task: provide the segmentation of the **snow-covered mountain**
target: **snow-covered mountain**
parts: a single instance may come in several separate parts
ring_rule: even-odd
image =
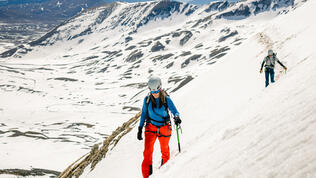
[[[77,14],[83,10],[100,6],[105,4],[109,2],[104,0],[46,0],[42,1],[36,0],[27,1],[23,0],[13,1],[11,0],[7,2],[5,1],[0,1],[0,22],[6,22],[10,23],[15,22],[42,22],[49,23],[60,22],[73,16]]]
[[[315,168],[316,164],[316,141],[315,137],[316,133],[316,92],[316,63],[314,59],[316,55],[316,51],[314,47],[316,25],[311,22],[315,15],[316,1],[307,1],[304,5],[285,15],[276,17],[257,29],[257,33],[254,34],[231,52],[209,70],[191,82],[172,96],[181,112],[183,133],[181,135],[182,151],[179,155],[175,133],[171,140],[172,159],[167,164],[160,168],[160,156],[158,142],[155,147],[154,160],[154,174],[150,177],[201,177],[220,178],[225,177],[242,178],[246,177],[311,178],[316,176]],[[96,166],[93,171],[89,163],[81,177],[141,177],[141,169],[143,142],[136,139],[137,128],[128,133],[116,146],[111,146],[105,157]],[[263,88],[264,77],[258,71],[261,60],[265,56],[268,48],[273,48],[278,52],[280,59],[287,63],[289,69],[286,74],[277,72],[278,81],[267,88]]]
[[[86,11],[64,22],[39,39],[1,54],[0,65],[0,95],[2,99],[0,103],[0,126],[1,148],[0,157],[7,161],[0,164],[0,168],[5,169],[18,168],[22,169],[41,168],[61,171],[83,154],[88,152],[93,145],[101,142],[117,127],[139,112],[143,98],[147,93],[146,81],[149,75],[159,75],[163,80],[163,86],[180,105],[181,111],[193,108],[205,115],[207,103],[202,104],[191,102],[189,107],[180,96],[185,94],[186,89],[178,90],[191,81],[199,81],[197,84],[220,97],[226,94],[239,102],[234,95],[229,95],[233,86],[222,83],[218,80],[234,81],[235,86],[240,86],[233,74],[226,75],[224,68],[234,71],[239,68],[246,72],[247,61],[252,57],[252,66],[258,67],[267,48],[279,48],[267,38],[274,33],[263,33],[273,22],[291,15],[302,5],[301,1],[287,0],[250,0],[237,3],[216,2],[200,7],[184,3],[169,1],[158,1],[135,3],[127,3],[117,2]],[[134,135],[128,134],[125,139],[130,143],[118,143],[141,152],[141,144],[134,139]],[[256,86],[254,90],[250,90],[247,96],[241,95],[247,99],[263,89],[263,81],[254,82]],[[262,36],[261,42],[267,45],[250,48],[255,37]],[[238,57],[238,51],[247,47],[253,50],[248,57],[244,50]],[[218,97],[211,106],[218,104],[214,109],[223,109]],[[195,119],[207,125],[211,125],[201,115]],[[194,116],[184,112],[182,116],[184,120]],[[214,71],[211,78],[203,73],[210,70]],[[189,92],[202,94],[208,91],[193,90]],[[140,176],[137,168],[131,175]],[[199,137],[200,132],[195,132],[192,136]],[[219,119],[223,119],[221,115],[214,114]],[[241,86],[235,91],[244,91]],[[193,101],[196,95],[187,98]],[[141,155],[130,159],[141,159]],[[241,76],[235,75],[241,77],[241,83],[246,83]],[[208,83],[207,87],[199,83]],[[285,52],[280,56],[287,57]],[[233,110],[230,106],[228,114]],[[123,149],[120,145],[115,149]],[[24,160],[17,163],[17,159]]]

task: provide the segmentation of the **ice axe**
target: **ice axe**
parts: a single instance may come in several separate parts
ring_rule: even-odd
[[[178,144],[179,154],[181,152],[181,148],[180,143],[179,134],[178,130],[180,129],[182,133],[181,125],[180,127],[180,125],[176,125],[177,137]]]

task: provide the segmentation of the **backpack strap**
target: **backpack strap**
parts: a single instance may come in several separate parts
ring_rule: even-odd
[[[149,117],[148,109],[150,100],[151,100],[150,97],[151,97],[150,92],[148,95],[146,99],[147,114],[146,123],[148,124],[152,119],[154,122],[163,123],[165,125],[169,124],[170,122],[170,117],[169,110],[167,102],[167,96],[169,96],[166,91],[162,90],[161,93],[163,95],[163,99],[162,100],[164,101],[160,101],[160,105],[161,104],[165,107],[167,114],[167,116],[162,118],[165,120],[163,122],[159,121],[157,121]]]

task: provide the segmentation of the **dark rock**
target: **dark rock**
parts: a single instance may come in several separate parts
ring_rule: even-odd
[[[216,63],[216,61],[212,61],[208,63],[207,64],[207,65],[211,65],[215,63]]]
[[[127,43],[132,40],[133,40],[133,38],[129,36],[130,37],[126,37],[125,39],[125,43]]]
[[[183,51],[181,55],[180,53],[180,55],[175,57],[175,59],[179,58],[180,57],[186,56],[191,54],[191,52],[189,51],[184,51],[184,53]]]
[[[98,56],[90,56],[85,59],[84,60],[84,61],[94,59],[100,57]]]
[[[193,36],[192,32],[188,31],[185,31],[186,34],[185,35],[180,41],[180,45],[182,46],[187,42],[188,42],[191,37]]]
[[[228,12],[223,13],[217,16],[216,15],[216,19],[224,18],[230,20],[240,20],[248,17],[252,14],[251,13],[250,9],[248,5],[241,4],[237,9],[234,9]]]
[[[26,176],[42,176],[55,175],[52,177],[59,176],[60,172],[51,170],[44,169],[32,168],[31,170],[17,169],[2,169],[0,170],[0,174],[5,174],[10,175],[21,176],[25,177]]]
[[[79,80],[71,78],[63,77],[58,77],[56,78],[49,78],[46,80],[56,80],[67,81],[65,82],[69,81],[74,82]]]
[[[78,42],[78,44],[82,43],[84,40],[85,39],[80,39]]]
[[[20,86],[19,86],[17,90],[18,91],[24,91],[32,93],[42,93],[42,91],[38,91],[31,89]]]
[[[123,109],[123,110],[134,111],[140,111],[141,109],[137,107],[128,106],[124,106]]]
[[[185,10],[189,8],[189,10],[184,14],[187,16],[188,16],[195,12],[198,8],[197,6],[193,6],[192,4],[186,3],[184,7],[181,12],[182,13],[184,13]]]
[[[135,48],[137,46],[134,45],[132,46],[130,46],[124,50],[131,50]]]
[[[137,28],[138,28],[148,23],[149,21],[154,20],[158,18],[163,19],[170,17],[173,13],[178,12],[180,12],[180,5],[182,4],[181,2],[171,1],[159,1],[152,9],[148,15],[138,24],[137,23]]]
[[[201,43],[197,45],[193,48],[199,48],[203,46],[203,43]]]
[[[102,53],[105,53],[109,55],[105,58],[107,58],[107,61],[113,60],[112,59],[113,56],[121,55],[123,54],[118,54],[123,50],[119,50],[117,51],[102,51]]]
[[[50,138],[48,137],[42,133],[38,132],[30,131],[22,132],[18,130],[10,130],[6,132],[13,132],[13,134],[8,137],[18,137],[22,136],[27,137],[39,139],[43,139],[45,140]]]
[[[217,49],[215,49],[210,52],[211,54],[210,53],[209,58],[213,59],[214,58],[221,53],[225,52],[226,51],[230,50],[231,49],[227,46],[225,46],[225,47]]]
[[[107,71],[108,69],[108,67],[105,67],[101,69],[98,73],[103,73]]]
[[[126,85],[120,86],[123,87],[131,87],[135,88],[140,89],[147,87],[147,83],[131,83]]]
[[[88,123],[84,123],[78,122],[80,123],[72,123],[66,127],[65,128],[67,129],[72,128],[76,128],[82,126],[86,126],[84,127],[91,128],[95,126],[93,125]],[[92,102],[88,101],[81,101],[78,103],[82,104],[87,103],[88,104],[92,104]]]
[[[238,33],[236,30],[234,31],[229,34],[225,36],[223,36],[219,38],[218,42],[222,42],[226,40],[226,39],[234,36],[238,34]]]
[[[173,38],[178,37],[183,33],[179,32],[175,32],[171,34],[173,35],[172,36]]]
[[[209,7],[204,11],[208,13],[212,11],[222,11],[228,8],[230,4],[229,5],[228,1],[217,1],[219,2],[214,2],[209,5]]]
[[[233,43],[238,42],[244,39],[240,38],[236,38],[233,42]]]
[[[154,37],[154,41],[160,40],[163,36],[164,37],[171,35],[169,32],[168,34],[166,34],[159,36],[155,38]]]
[[[118,57],[123,55],[124,54],[120,53],[115,56],[116,57]]]
[[[223,53],[219,54],[213,58],[217,58],[218,59],[226,55],[228,53]]]
[[[151,52],[155,52],[159,51],[164,50],[165,46],[163,46],[158,40],[155,45],[152,46],[151,51]]]
[[[215,15],[214,14],[210,15],[204,18],[205,19],[200,19],[191,27],[194,28],[201,24],[202,23],[206,23],[211,24],[212,22],[212,17]]]
[[[14,48],[12,49],[11,49],[0,54],[0,57],[3,58],[9,57],[13,55],[18,49],[19,48]]]
[[[184,86],[188,83],[194,79],[193,77],[189,75],[190,76],[186,76],[186,77],[179,80],[178,78],[178,81],[176,83],[180,81],[182,82],[176,87],[176,88],[171,91],[171,93],[176,91],[180,89],[180,88]],[[169,84],[169,79],[168,82]]]
[[[97,83],[94,84],[96,85],[103,85],[105,83],[101,82],[97,82]]]
[[[140,51],[136,50],[131,53],[129,55],[125,60],[125,62],[135,62],[135,61],[143,56],[143,53]]]
[[[186,61],[181,64],[181,68],[183,68],[187,66],[190,62],[196,60],[202,56],[201,54],[198,54],[194,55],[185,60]]]
[[[21,57],[21,56],[17,54],[21,54],[22,55],[27,53],[33,50],[33,49],[25,47],[24,45],[19,45],[18,47],[11,49],[0,54],[0,57],[3,58],[9,57],[15,55],[17,57]]]
[[[146,41],[138,43],[138,44],[142,45],[139,47],[147,47],[152,44],[152,41]]]
[[[222,33],[226,33],[226,34],[230,32],[232,30],[229,28],[225,28],[220,31]]]
[[[154,57],[153,62],[160,61],[162,61],[169,58],[175,54],[170,54],[172,53],[164,55],[159,55]]]
[[[173,38],[178,37],[179,37],[183,34],[185,34],[185,35],[180,41],[180,45],[184,45],[193,35],[191,31],[183,31],[179,32],[173,32],[172,35]]]
[[[164,67],[168,68],[167,69],[171,68],[174,64],[174,62],[172,62],[170,63]]]
[[[67,39],[70,40],[83,36],[88,35],[92,33],[93,33],[91,27],[88,27],[87,29],[80,33],[73,36],[71,36]]]
[[[186,51],[184,52],[180,55],[181,57],[184,56],[190,55],[192,53],[190,51]]]
[[[94,50],[99,48],[101,46],[96,46],[98,47],[95,47],[89,50]]]
[[[294,4],[294,0],[280,0],[277,2],[274,1],[276,0],[259,0],[251,3],[255,8],[254,13],[255,15],[261,12],[271,10],[276,10],[278,8],[290,6],[293,6]],[[271,5],[274,4],[273,6]]]

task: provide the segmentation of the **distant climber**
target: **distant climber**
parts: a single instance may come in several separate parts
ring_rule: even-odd
[[[145,146],[143,154],[144,158],[142,164],[142,173],[144,178],[148,177],[152,174],[153,170],[152,163],[152,157],[154,148],[154,144],[157,138],[157,136],[160,143],[161,152],[162,156],[161,165],[165,164],[170,158],[169,142],[171,135],[171,130],[172,130],[169,111],[169,109],[174,117],[174,121],[177,126],[182,123],[179,117],[179,113],[176,108],[172,100],[162,88],[162,83],[160,77],[151,77],[148,82],[149,94],[145,98],[143,104],[141,117],[137,135],[138,140],[142,140],[142,129],[146,120],[145,131],[145,141],[144,146]]]
[[[274,78],[275,71],[274,73],[275,62],[278,62],[286,71],[287,69],[287,67],[286,67],[280,62],[276,56],[272,49],[268,50],[268,56],[265,57],[263,61],[261,66],[260,73],[264,72],[262,71],[263,67],[265,67],[265,86],[266,88],[269,84],[269,77],[270,75],[271,83],[275,83]]]

